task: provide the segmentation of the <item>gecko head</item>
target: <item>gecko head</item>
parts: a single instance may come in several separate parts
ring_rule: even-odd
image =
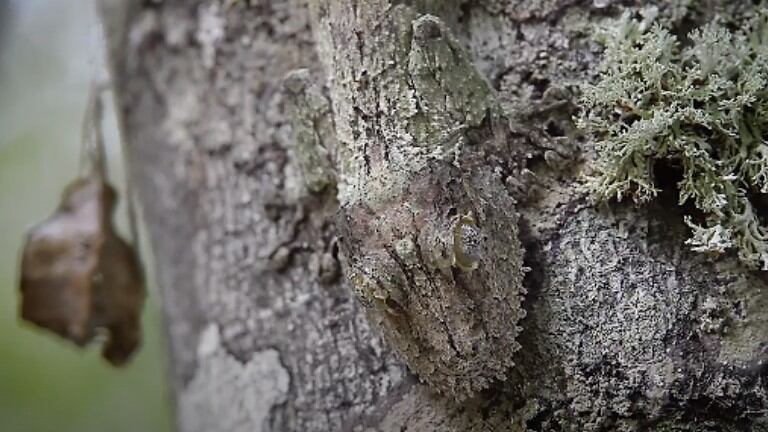
[[[425,15],[413,21],[413,38],[418,43],[424,43],[431,40],[435,40],[441,38],[443,35],[443,25],[444,25],[440,19],[432,15]]]
[[[499,178],[488,171],[464,173],[455,165],[438,160],[417,174],[409,175],[399,193],[341,205],[339,224],[343,264],[358,297],[367,307],[367,317],[382,329],[384,336],[413,372],[433,388],[458,400],[464,399],[489,386],[492,381],[503,378],[514,364],[512,354],[521,347],[515,339],[520,330],[517,324],[525,314],[521,306],[525,290],[522,284],[522,250],[517,235],[517,213]]]

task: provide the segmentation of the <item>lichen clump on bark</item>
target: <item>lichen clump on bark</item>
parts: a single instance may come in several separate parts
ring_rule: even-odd
[[[596,155],[587,184],[596,201],[620,200],[629,195],[639,204],[653,199],[660,192],[656,170],[661,164],[679,171],[679,204],[692,203],[702,214],[685,216],[685,221],[693,231],[687,243],[696,251],[719,254],[733,249],[745,265],[768,270],[768,232],[761,222],[753,205],[758,195],[768,193],[768,11],[763,11],[735,32],[719,25],[709,24],[690,32],[683,42],[661,26],[635,21],[626,15],[598,33],[605,50],[598,83],[584,86],[579,124],[594,138]]]

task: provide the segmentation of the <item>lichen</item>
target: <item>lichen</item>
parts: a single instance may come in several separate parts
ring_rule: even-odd
[[[586,185],[596,201],[621,200],[630,195],[637,204],[651,201],[661,191],[657,176],[658,167],[663,166],[682,173],[677,185],[680,205],[691,202],[701,213],[686,215],[685,222],[694,232],[687,242],[695,251],[719,254],[732,249],[746,266],[768,268],[768,232],[754,209],[755,197],[768,192],[768,11],[762,9],[740,29],[732,31],[713,22],[693,31],[681,39],[649,19],[639,22],[626,15],[597,32],[598,39],[605,47],[598,83],[583,86],[582,111],[578,122],[594,140],[596,156]]]

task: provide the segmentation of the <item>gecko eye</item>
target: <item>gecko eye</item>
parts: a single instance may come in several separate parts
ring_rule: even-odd
[[[484,238],[480,229],[478,228],[474,219],[471,215],[466,215],[461,217],[454,229],[453,248],[453,264],[465,271],[470,271],[477,268],[482,255],[482,249],[484,242]]]
[[[421,42],[437,39],[442,37],[442,30],[440,24],[436,18],[431,16],[424,16],[414,22],[413,26],[414,32],[414,37]]]
[[[394,314],[403,314],[404,310],[402,306],[396,301],[390,297],[389,297],[385,300],[385,304],[390,312]]]

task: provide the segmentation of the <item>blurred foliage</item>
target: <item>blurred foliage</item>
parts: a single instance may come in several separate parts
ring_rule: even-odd
[[[56,207],[62,188],[76,176],[79,148],[80,123],[90,80],[100,63],[99,30],[90,0],[16,0],[11,2],[0,60],[0,237],[3,241],[0,250],[0,431],[16,432],[117,431],[170,431],[171,427],[164,344],[156,288],[151,286],[143,318],[144,341],[140,352],[126,368],[118,370],[110,367],[101,359],[97,347],[83,351],[44,332],[21,322],[17,319],[18,295],[17,270],[19,249],[26,229],[45,218]],[[104,127],[112,129],[108,137],[112,163],[120,163],[119,151],[113,120]],[[118,165],[110,171],[120,181],[123,173]]]

